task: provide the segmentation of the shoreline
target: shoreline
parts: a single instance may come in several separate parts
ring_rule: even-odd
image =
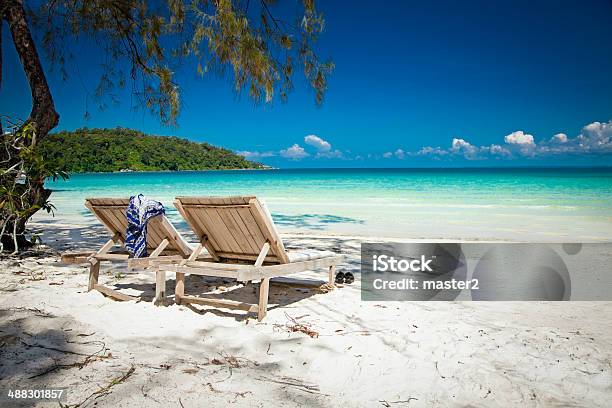
[[[173,173],[196,172],[240,171],[263,170],[300,171],[353,170],[381,171],[390,170],[421,171],[427,171],[470,170],[489,170],[494,171],[517,170],[589,170],[612,171],[612,166],[550,166],[508,166],[490,167],[468,166],[444,167],[298,167],[282,168],[269,166],[262,164],[265,168],[242,168],[220,169],[184,170],[138,170],[120,171],[98,172],[73,172],[68,174],[73,175],[117,174],[122,173]]]
[[[213,169],[191,170],[134,170],[122,171],[96,172],[75,172],[69,173],[69,178],[73,175],[88,175],[111,174],[136,174],[143,173],[141,174],[162,173],[174,173],[197,172],[206,172],[239,171],[257,171],[280,170],[277,168],[232,168],[230,169]]]

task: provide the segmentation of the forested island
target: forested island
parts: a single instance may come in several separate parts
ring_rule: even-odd
[[[71,132],[63,131],[49,135],[41,143],[45,159],[61,163],[64,170],[70,173],[93,172],[142,171],[210,170],[237,169],[261,169],[267,167],[249,160],[229,150],[213,146],[207,143],[199,143],[176,137],[156,136],[147,135],[139,131],[125,128],[105,129],[94,129],[82,128]]]

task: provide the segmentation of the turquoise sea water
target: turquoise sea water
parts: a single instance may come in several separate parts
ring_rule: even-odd
[[[181,195],[256,195],[266,201],[281,232],[302,232],[324,234],[346,234],[370,237],[393,237],[439,239],[497,239],[555,241],[591,241],[612,240],[612,169],[297,169],[291,170],[127,173],[73,175],[69,180],[48,184],[55,190],[51,198],[57,209],[54,222],[86,222],[89,218],[82,202],[87,197],[122,197],[142,193],[163,202],[175,223],[181,220],[172,205],[173,197]],[[36,221],[50,222],[50,216],[38,215]]]

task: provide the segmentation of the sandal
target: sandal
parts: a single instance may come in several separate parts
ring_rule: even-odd
[[[344,274],[344,283],[347,284],[351,284],[354,282],[355,278],[353,274],[349,272],[348,272]]]
[[[345,274],[342,272],[338,272],[336,275],[335,279],[335,283],[339,284],[343,284],[345,281]]]

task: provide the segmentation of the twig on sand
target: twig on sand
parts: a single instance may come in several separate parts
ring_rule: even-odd
[[[242,398],[246,398],[246,395],[249,394],[253,394],[252,391],[245,391],[243,392],[233,392],[234,394],[234,398],[233,403],[236,403],[239,397]]]
[[[41,309],[37,308],[16,307],[11,307],[7,309],[3,309],[3,310],[22,311],[26,311],[33,312],[36,316],[48,318],[56,317],[56,316]]]
[[[438,360],[437,362],[436,360],[435,365],[436,370],[442,379],[446,379],[446,376],[442,375],[438,367]]]
[[[389,401],[385,400],[379,400],[380,403],[387,408],[391,407],[391,404],[404,404],[408,403],[412,400],[418,400],[418,399],[414,397],[410,397],[406,400]]]
[[[242,357],[238,357],[233,355],[222,352],[220,352],[219,355],[223,359],[214,358],[208,361],[206,365],[210,364],[215,365],[226,365],[232,368],[240,368],[249,364],[249,363],[254,366],[258,366],[259,364],[258,362]]]
[[[111,392],[111,388],[116,385],[120,384],[127,380],[135,371],[135,367],[132,365],[130,369],[124,374],[120,377],[114,379],[106,386],[99,389],[91,394],[81,402],[76,404],[69,407],[76,408],[80,407],[92,398],[96,399]]]
[[[319,386],[315,384],[308,384],[300,380],[288,377],[280,377],[279,379],[275,379],[263,377],[256,378],[256,380],[270,382],[294,387],[302,391],[314,394],[329,395],[320,392]]]
[[[246,398],[247,393],[248,394],[252,394],[252,391],[235,392],[231,391],[227,391],[228,394],[229,393],[234,394],[234,398],[233,402],[237,401],[239,397],[244,398]],[[205,384],[210,390],[211,392],[216,393],[225,393],[227,392],[218,389],[214,387],[212,383],[211,384],[210,382]]]
[[[294,318],[285,313],[285,315],[289,321],[283,325],[279,324],[275,324],[274,327],[278,329],[285,330],[289,332],[300,332],[306,334],[312,338],[319,338],[319,333],[311,328],[311,327],[305,324],[300,323]]]
[[[78,355],[87,357],[89,355],[81,353],[69,350],[59,349],[54,347],[50,347],[39,344],[31,344],[26,342],[21,339],[20,340],[21,343],[28,347],[32,347],[41,348],[58,352],[69,354]]]
[[[112,353],[104,354],[106,347],[105,343],[99,342],[103,344],[102,345],[101,349],[92,354],[89,355],[82,361],[77,362],[69,364],[57,364],[53,366],[46,370],[32,376],[28,377],[30,379],[37,378],[58,370],[68,369],[77,367],[77,368],[81,369],[87,365],[92,362],[97,361],[104,359],[112,358]],[[102,353],[102,355],[99,354]]]
[[[152,397],[144,390],[145,384],[142,384],[141,389],[140,387],[143,397],[148,398],[154,401],[159,404],[160,404],[160,401]]]

